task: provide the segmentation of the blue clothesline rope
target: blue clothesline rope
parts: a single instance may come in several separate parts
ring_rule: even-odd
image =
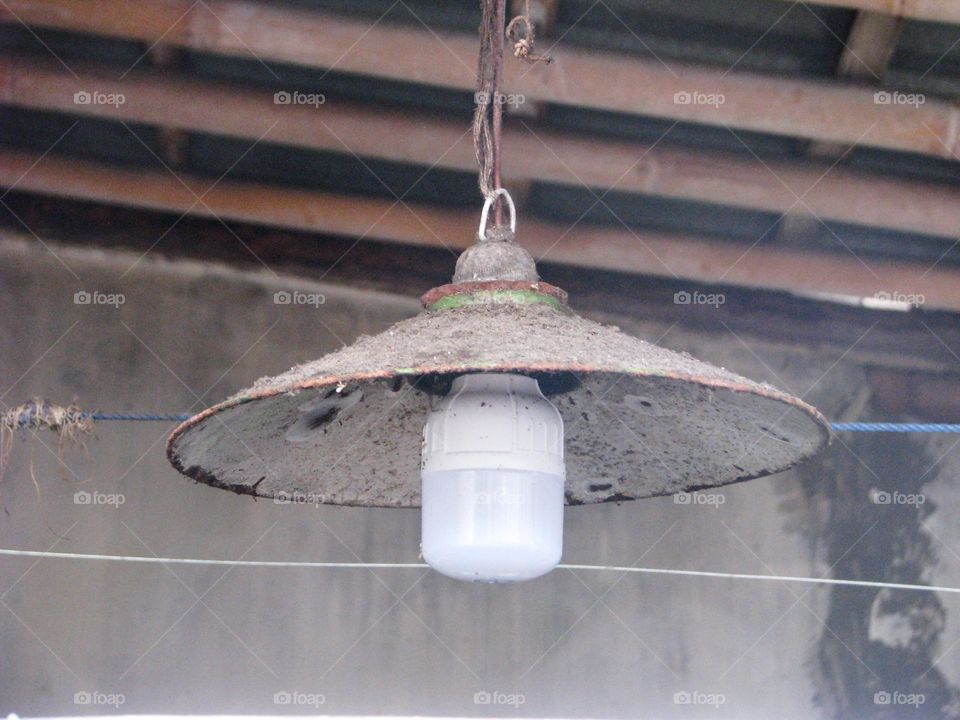
[[[189,419],[192,415],[188,413],[174,414],[125,413],[115,413],[92,412],[88,413],[84,413],[83,416],[94,421],[150,421],[181,422]]]
[[[960,433],[960,424],[934,423],[850,422],[831,423],[831,427],[834,432],[889,433]],[[182,422],[193,416],[189,413],[119,413],[97,412],[79,412],[72,416],[97,422],[106,421],[137,421]],[[18,419],[19,427],[29,426],[35,419],[36,407],[21,412]]]
[[[960,424],[928,423],[853,422],[831,423],[832,430],[836,432],[872,432],[895,433],[960,433]],[[84,415],[95,421],[162,421],[181,422],[190,418],[191,414],[151,414],[109,413],[93,412]]]
[[[836,432],[871,432],[894,433],[960,433],[960,424],[923,423],[850,422],[848,423],[831,423],[831,428]]]

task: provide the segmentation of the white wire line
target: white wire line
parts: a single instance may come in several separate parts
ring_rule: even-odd
[[[98,554],[24,550],[0,548],[0,555],[42,558],[163,564],[200,565],[214,565],[258,567],[333,569],[425,569],[431,567],[424,563],[375,563],[351,562],[275,561],[238,560],[109,555]],[[559,564],[557,569],[660,575],[666,575],[744,580],[768,581],[905,590],[927,592],[960,593],[960,588],[956,587],[884,582],[877,581],[738,573],[660,568],[574,564]]]
[[[81,560],[93,560],[123,562],[166,564],[205,565],[299,568],[326,568],[357,569],[361,568],[380,569],[398,568],[403,569],[428,568],[426,563],[385,563],[339,562],[279,561],[232,560],[193,558],[170,558],[164,557],[108,555],[80,553],[32,551],[0,548],[0,555]]]

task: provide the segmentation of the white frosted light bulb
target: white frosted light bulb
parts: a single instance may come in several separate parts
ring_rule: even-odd
[[[565,469],[563,459],[563,424],[558,410],[543,396],[535,379],[513,374],[479,373],[456,377],[449,392],[431,411],[425,424],[422,457],[422,553],[426,562],[439,572],[452,578],[482,582],[510,582],[531,579],[547,573],[560,562],[562,551]]]

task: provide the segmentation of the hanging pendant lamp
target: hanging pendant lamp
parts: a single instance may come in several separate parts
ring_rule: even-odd
[[[515,242],[516,216],[509,194],[499,186],[499,150],[504,0],[484,0],[477,110],[474,131],[484,204],[476,244],[460,255],[452,283],[432,289],[422,297],[423,312],[380,333],[275,377],[266,379],[182,423],[168,439],[168,459],[182,473],[208,485],[281,502],[422,509],[422,554],[439,572],[458,579],[492,582],[524,580],[542,575],[561,561],[564,506],[639,499],[716,487],[780,472],[811,456],[830,441],[829,423],[811,406],[776,389],[577,316],[568,308],[566,292],[539,279],[533,257]],[[520,38],[528,60],[550,61],[532,52],[532,25],[525,19],[526,34]],[[491,208],[500,221],[505,204],[510,222],[486,228]]]
[[[429,290],[422,298],[423,312],[378,334],[278,376],[265,379],[178,426],[168,442],[168,458],[179,471],[207,485],[284,502],[398,508],[424,506],[424,558],[438,569],[454,577],[500,581],[533,578],[559,562],[563,506],[631,500],[716,487],[777,473],[818,452],[829,440],[829,424],[813,407],[774,388],[579,317],[568,308],[566,292],[538,279],[533,259],[504,228],[481,228],[479,242],[460,256],[453,283]]]

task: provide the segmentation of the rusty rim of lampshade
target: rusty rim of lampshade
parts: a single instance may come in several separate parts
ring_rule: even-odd
[[[830,439],[829,424],[813,407],[786,393],[677,352],[670,351],[574,314],[567,306],[565,291],[541,281],[457,282],[430,290],[422,297],[424,311],[382,332],[276,377],[262,379],[253,386],[187,420],[175,429],[168,442],[168,458],[180,472],[212,486],[283,502],[378,507],[418,507],[420,500],[420,454],[423,425],[430,407],[457,375],[475,372],[515,373],[534,376],[564,418],[567,473],[566,502],[571,505],[636,499],[721,486],[780,472],[817,453]]]

